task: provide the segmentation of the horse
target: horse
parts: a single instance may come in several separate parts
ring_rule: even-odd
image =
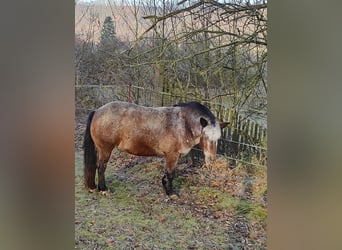
[[[227,126],[227,122],[217,122],[215,117],[207,107],[198,102],[193,101],[166,107],[146,107],[127,102],[115,101],[106,104],[97,109],[90,112],[87,120],[83,143],[84,153],[84,173],[85,187],[91,190],[96,189],[95,180],[96,170],[98,174],[98,191],[108,191],[105,180],[105,170],[112,151],[115,147],[130,154],[141,156],[152,156],[165,157],[166,162],[166,166],[162,180],[162,184],[166,194],[169,195],[173,194],[172,182],[175,175],[175,170],[179,157],[185,155],[190,151],[192,147],[198,144],[204,152],[205,160],[205,164],[209,165],[216,158],[217,142],[221,135],[221,129]]]

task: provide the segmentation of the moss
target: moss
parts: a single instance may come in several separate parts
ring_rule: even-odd
[[[221,194],[221,198],[219,203],[217,205],[218,208],[222,210],[227,209],[231,209],[236,208],[236,207],[238,203],[238,199],[234,197],[230,196],[232,195]]]

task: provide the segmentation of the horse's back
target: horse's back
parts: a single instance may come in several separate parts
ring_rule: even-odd
[[[98,142],[98,144],[108,144],[116,146],[117,145],[124,151],[139,155],[161,155],[168,149],[164,148],[171,143],[165,143],[166,141],[171,142],[172,137],[174,142],[177,121],[177,117],[179,108],[165,107],[154,108],[141,106],[135,104],[124,102],[116,101],[114,102],[108,103],[96,110],[93,120],[92,129],[92,135]]]
[[[92,137],[100,143],[117,144],[119,141],[122,128],[122,118],[127,112],[128,106],[129,108],[129,103],[121,102],[112,102],[104,105],[97,109],[93,117],[93,123],[92,121],[91,131]]]

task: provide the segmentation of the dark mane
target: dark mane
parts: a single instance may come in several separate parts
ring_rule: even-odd
[[[216,119],[215,117],[209,109],[205,106],[200,103],[195,101],[190,101],[192,102],[180,103],[173,105],[175,107],[183,107],[191,109],[191,110],[199,113],[199,115],[207,116],[210,120],[213,125],[215,125],[216,121]]]

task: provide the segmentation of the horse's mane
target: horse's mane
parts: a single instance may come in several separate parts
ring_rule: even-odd
[[[216,119],[214,115],[212,113],[207,107],[200,103],[195,101],[190,101],[192,102],[180,103],[173,105],[175,107],[183,107],[188,108],[195,112],[198,112],[199,114],[200,115],[207,116],[210,120],[213,125],[215,125],[216,121]]]

